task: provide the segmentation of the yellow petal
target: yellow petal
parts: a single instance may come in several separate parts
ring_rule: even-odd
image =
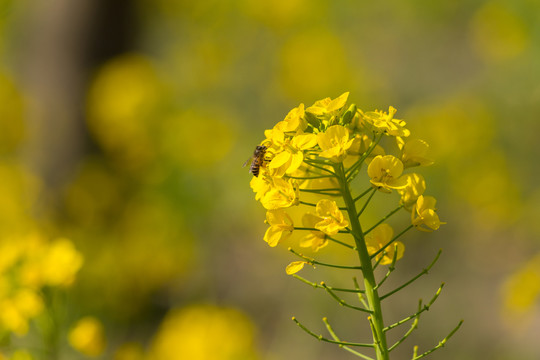
[[[301,261],[297,261],[290,263],[286,268],[286,273],[289,275],[295,274],[296,273],[302,269],[306,263],[307,262]]]

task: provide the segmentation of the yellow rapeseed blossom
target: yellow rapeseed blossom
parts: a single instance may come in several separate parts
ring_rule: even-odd
[[[362,113],[361,119],[366,123],[372,127],[375,131],[383,133],[390,136],[402,137],[406,137],[410,135],[410,131],[405,128],[406,122],[398,119],[394,119],[394,116],[397,111],[394,107],[390,106],[388,113],[379,110],[368,112]]]
[[[293,221],[289,215],[282,209],[278,209],[276,210],[271,210],[267,211],[266,221],[270,226],[267,230],[264,236],[264,240],[268,243],[269,246],[273,247],[277,246],[280,241],[286,238],[291,235],[294,229]]]
[[[299,134],[294,136],[291,140],[287,142],[287,146],[282,146],[284,150],[274,155],[268,166],[273,176],[283,176],[285,173],[290,174],[294,173],[302,164],[304,159],[303,151],[314,147],[317,143],[317,138],[315,134],[308,133],[306,134]]]
[[[313,105],[307,108],[306,111],[322,119],[328,123],[332,123],[332,118],[339,116],[345,105],[349,95],[349,91],[341,95],[335,99],[327,98],[320,100],[316,101]]]
[[[410,209],[416,202],[419,196],[423,194],[426,188],[426,184],[424,179],[422,175],[415,173],[410,173],[402,176],[406,182],[405,187],[397,189],[397,191],[401,196],[400,202],[406,209]]]
[[[102,354],[105,349],[106,343],[103,325],[101,323],[98,319],[89,316],[87,317],[81,318],[69,332],[68,339],[71,346],[78,351],[87,356],[93,357]]]
[[[369,254],[372,255],[381,249],[386,246],[386,248],[377,255],[375,257],[377,261],[380,259],[380,264],[385,265],[392,263],[396,248],[397,252],[396,260],[402,259],[405,247],[402,242],[396,241],[387,246],[393,238],[394,232],[391,226],[385,223],[378,226],[365,236],[365,238]]]
[[[284,133],[287,132],[295,132],[299,130],[304,131],[307,126],[307,122],[304,117],[305,115],[304,104],[300,104],[299,106],[291,110],[287,115],[284,120],[277,123],[274,128]]]
[[[268,210],[274,210],[282,208],[286,208],[291,206],[296,205],[299,197],[298,192],[298,188],[294,186],[292,181],[288,181],[284,179],[280,178],[274,178],[269,189],[261,198],[261,202],[264,207]]]
[[[429,159],[426,155],[430,146],[425,141],[418,139],[414,139],[404,143],[402,147],[402,155],[401,159],[405,168],[409,167],[418,166],[427,166],[433,164],[433,160]]]
[[[349,222],[345,218],[343,214],[337,205],[335,201],[330,200],[326,199],[322,199],[317,202],[316,209],[316,215],[321,218],[321,221],[317,222],[314,227],[319,230],[328,235],[334,235],[349,225]]]
[[[337,163],[342,162],[347,155],[347,150],[352,146],[354,139],[349,139],[349,132],[343,125],[332,125],[324,132],[322,132],[317,135],[317,141],[322,151],[319,156],[327,158]]]
[[[397,158],[391,155],[380,156],[380,155],[374,158],[370,163],[368,167],[368,174],[371,178],[370,182],[378,189],[384,192],[391,192],[392,189],[399,189],[405,187],[407,183],[405,178],[401,177],[403,170],[403,163]]]
[[[411,215],[412,223],[418,230],[429,232],[436,230],[443,224],[446,223],[440,221],[435,208],[436,203],[436,199],[431,196],[424,196],[419,196],[415,205],[413,206]]]
[[[302,247],[311,247],[313,251],[317,251],[322,248],[328,244],[327,235],[321,231],[309,231],[309,233],[303,237],[300,241],[299,245]],[[309,213],[305,213],[302,218],[302,222],[304,227],[311,228],[315,228],[315,225],[319,223],[324,219],[316,215]]]

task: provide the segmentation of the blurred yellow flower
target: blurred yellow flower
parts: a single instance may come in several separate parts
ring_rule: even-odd
[[[277,246],[280,241],[285,239],[290,236],[294,229],[293,222],[290,216],[282,209],[275,210],[271,210],[267,211],[266,217],[266,221],[270,226],[267,230],[264,236],[264,240],[272,247]]]
[[[71,241],[64,239],[57,239],[49,245],[45,254],[41,268],[43,279],[46,284],[52,286],[68,286],[73,283],[76,274],[83,264],[83,257],[75,248]]]
[[[349,222],[345,218],[343,214],[337,205],[335,201],[330,200],[326,199],[322,199],[317,202],[316,207],[316,215],[322,219],[314,225],[315,228],[319,230],[328,235],[334,235],[349,225]]]
[[[513,58],[519,55],[524,51],[530,40],[530,35],[523,20],[502,3],[498,1],[486,1],[483,6],[479,8],[471,20],[471,28],[473,45],[478,54],[484,59],[496,61],[504,60]]]
[[[369,254],[372,255],[381,249],[393,239],[394,232],[391,226],[385,223],[379,225],[371,231],[365,236],[365,239]],[[380,264],[384,265],[391,264],[396,250],[397,249],[396,261],[402,258],[404,253],[404,245],[400,241],[396,241],[388,246],[375,257],[377,261],[380,259]]]
[[[120,165],[131,167],[137,167],[145,164],[154,157],[154,148],[151,144],[151,127],[156,121],[151,117],[155,111],[159,100],[158,89],[161,85],[157,77],[156,71],[150,59],[138,54],[127,54],[118,57],[105,64],[97,73],[91,85],[88,96],[88,115],[87,119],[89,128],[101,145],[117,160],[121,160]]]
[[[72,347],[83,354],[92,357],[101,355],[105,349],[106,341],[103,326],[99,320],[88,315],[87,317],[81,318],[69,332],[68,337],[69,342]]]
[[[223,308],[207,305],[194,305],[189,307],[171,310],[162,322],[158,331],[151,342],[148,359],[153,360],[234,360],[240,359],[245,360],[254,360],[258,358],[254,343],[254,327],[249,318],[237,310],[230,308]]]
[[[352,146],[354,139],[349,139],[349,131],[344,126],[338,125],[332,125],[324,132],[322,132],[317,135],[317,141],[322,151],[319,155],[322,157],[328,158],[334,162],[338,163],[343,161],[347,155],[347,150]]]
[[[515,322],[515,315],[527,315],[534,307],[537,303],[540,297],[540,254],[537,254],[523,264],[515,271],[507,277],[501,289],[504,309],[511,317]]]

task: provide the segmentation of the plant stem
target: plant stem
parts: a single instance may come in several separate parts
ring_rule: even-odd
[[[376,349],[376,356],[377,360],[389,360],[389,356],[385,332],[383,331],[384,325],[381,304],[378,292],[370,256],[368,252],[363,233],[358,217],[354,200],[351,194],[345,171],[343,165],[340,163],[334,165],[334,171],[341,187],[341,192],[348,212],[351,229],[356,244],[356,248],[361,264],[364,279],[365,295],[368,301],[369,309],[373,312],[371,316],[373,337],[375,343],[377,344]]]

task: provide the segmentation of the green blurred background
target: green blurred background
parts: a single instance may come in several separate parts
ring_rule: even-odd
[[[250,176],[242,165],[269,129],[295,106],[351,91],[349,99],[365,110],[398,108],[397,118],[406,120],[413,134],[429,142],[436,164],[424,170],[429,194],[437,197],[440,217],[449,223],[433,234],[408,233],[404,240],[406,251],[391,282],[398,285],[425,267],[440,247],[445,251],[433,271],[385,305],[388,322],[412,314],[419,298],[429,299],[442,281],[447,283],[437,303],[422,317],[419,329],[396,352],[395,358],[409,358],[416,343],[423,351],[436,344],[463,317],[465,324],[444,349],[431,356],[437,359],[538,359],[540,271],[540,176],[538,135],[540,131],[540,1],[421,1],[239,0],[235,1],[1,0],[0,5],[0,237],[9,240],[36,230],[48,238],[68,237],[86,259],[74,285],[64,293],[65,322],[58,325],[64,332],[78,316],[93,315],[103,322],[108,345],[99,359],[355,359],[332,344],[319,343],[296,327],[289,317],[296,316],[318,333],[326,333],[321,318],[326,315],[347,341],[369,340],[365,319],[340,307],[326,295],[287,276],[283,268],[293,259],[284,246],[272,250],[263,241],[265,213],[249,187]],[[36,329],[24,338],[13,338],[5,350],[9,356],[14,347],[39,348]],[[76,359],[85,357],[61,345],[59,358]],[[321,273],[308,272],[313,280],[323,280]],[[332,256],[331,245],[320,256]]]

